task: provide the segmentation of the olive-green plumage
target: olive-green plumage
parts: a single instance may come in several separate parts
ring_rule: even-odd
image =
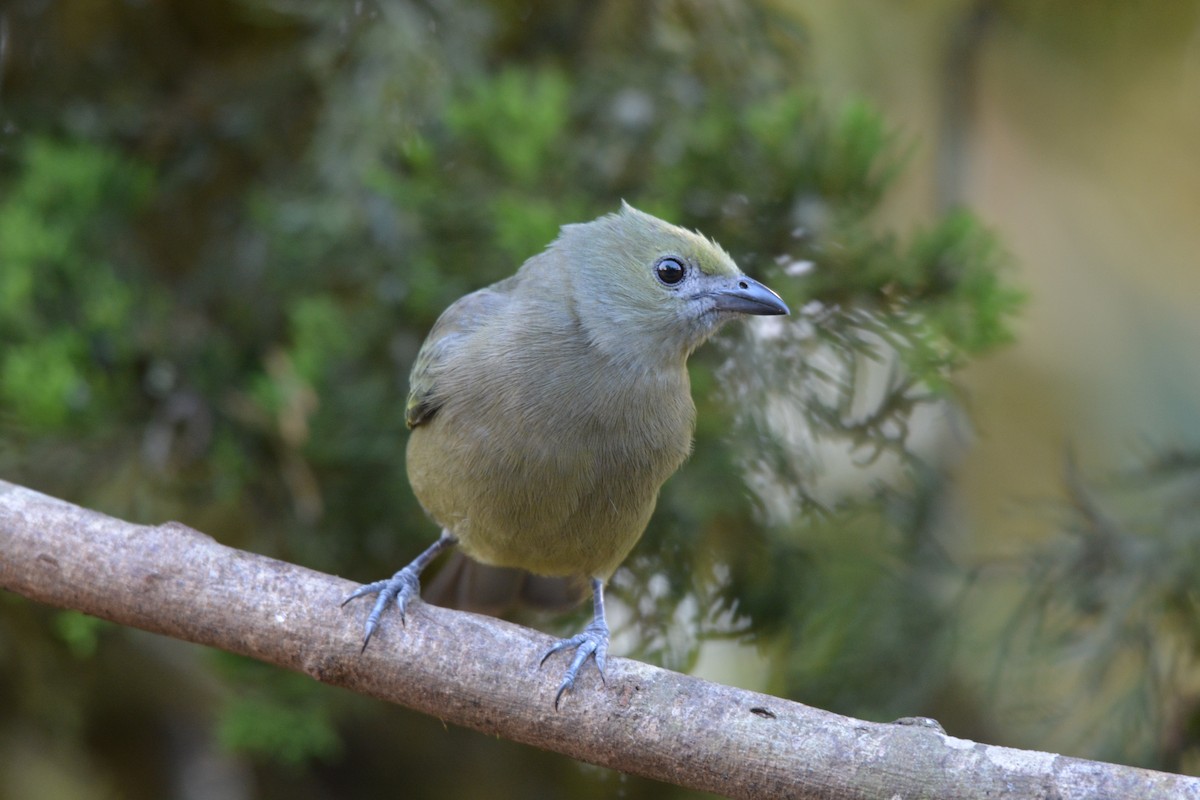
[[[584,224],[567,225],[548,249],[528,260],[514,276],[461,298],[441,315],[418,354],[412,373],[406,416],[412,430],[407,453],[409,479],[420,503],[445,530],[446,545],[457,542],[466,554],[485,564],[522,568],[542,575],[583,575],[595,580],[598,623],[604,620],[600,588],[633,547],[649,522],[661,484],[678,469],[690,450],[695,414],[686,367],[687,356],[725,321],[739,314],[787,314],[786,307],[772,291],[743,275],[719,245],[625,205],[621,211]]]

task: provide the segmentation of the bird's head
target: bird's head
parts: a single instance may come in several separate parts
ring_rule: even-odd
[[[620,211],[583,224],[566,225],[552,247],[559,267],[565,270],[574,309],[593,344],[612,355],[646,364],[681,362],[725,322],[740,315],[777,315],[790,313],[781,298],[766,286],[744,275],[723,248],[703,236],[671,224],[623,203]]]

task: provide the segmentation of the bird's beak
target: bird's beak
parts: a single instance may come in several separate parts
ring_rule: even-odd
[[[778,294],[761,283],[743,275],[727,279],[728,283],[714,289],[711,293],[715,300],[716,310],[753,315],[786,315],[790,313],[787,306]]]

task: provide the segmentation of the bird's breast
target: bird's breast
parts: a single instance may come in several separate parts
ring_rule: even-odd
[[[434,419],[411,432],[408,453],[409,477],[418,499],[437,522],[455,532],[467,554],[485,563],[521,567],[540,574],[581,574],[606,578],[631,550],[647,524],[662,483],[675,472],[689,452],[694,424],[694,410],[685,373],[674,376],[630,376],[595,370],[573,383],[564,383],[561,375],[547,374],[518,387],[498,383],[492,391],[475,393],[471,402],[447,402]]]

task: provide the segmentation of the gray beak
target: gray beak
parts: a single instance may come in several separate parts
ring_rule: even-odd
[[[726,284],[714,289],[711,293],[715,300],[715,307],[721,311],[753,315],[786,315],[790,313],[785,303],[775,292],[759,282],[743,275],[726,279]]]

